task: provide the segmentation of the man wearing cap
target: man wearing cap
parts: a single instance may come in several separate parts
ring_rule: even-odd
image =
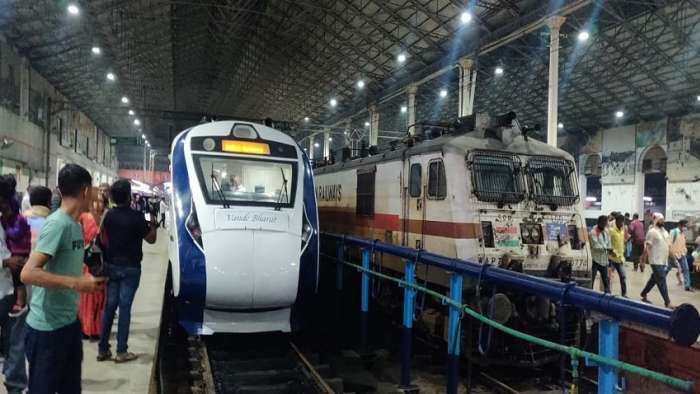
[[[646,296],[656,284],[664,300],[664,303],[667,308],[671,307],[666,281],[667,267],[669,256],[670,239],[669,234],[664,227],[664,216],[659,212],[652,214],[652,225],[647,234],[645,243],[648,260],[652,270],[652,274],[641,294],[641,298],[643,302],[650,303]]]

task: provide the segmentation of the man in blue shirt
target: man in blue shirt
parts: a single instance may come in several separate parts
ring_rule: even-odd
[[[21,278],[25,284],[34,286],[27,320],[26,354],[29,365],[28,389],[32,394],[77,393],[81,392],[82,333],[77,319],[78,303],[78,292],[93,292],[103,289],[105,279],[82,275],[84,254],[82,229],[78,221],[80,214],[87,211],[92,177],[84,168],[74,164],[68,164],[59,171],[58,185],[62,198],[60,208],[48,217],[43,226],[35,247],[22,271]]]

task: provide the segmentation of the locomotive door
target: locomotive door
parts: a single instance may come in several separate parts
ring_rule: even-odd
[[[405,178],[402,206],[402,245],[416,249],[424,247],[423,227],[423,223],[425,219],[425,194],[424,179],[425,167],[420,155],[407,158],[404,162],[405,166],[404,174],[408,174]]]

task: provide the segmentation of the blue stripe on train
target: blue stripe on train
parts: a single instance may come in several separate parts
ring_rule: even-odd
[[[177,299],[177,309],[179,322],[189,335],[195,335],[199,333],[202,326],[206,292],[206,275],[205,256],[194,242],[186,227],[186,222],[191,210],[192,198],[184,148],[184,142],[188,132],[186,131],[177,138],[172,155],[172,174],[173,194],[175,198],[175,221],[177,230],[180,279],[180,290]]]

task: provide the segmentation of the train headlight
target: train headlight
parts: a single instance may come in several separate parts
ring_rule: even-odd
[[[308,242],[313,233],[313,229],[310,224],[306,223],[305,223],[302,229],[302,240],[304,244]]]
[[[195,207],[193,202],[192,204],[190,215],[189,215],[185,224],[188,232],[196,243],[203,249],[203,245],[201,228],[199,224]]]
[[[207,138],[203,140],[202,145],[203,149],[207,151],[211,151],[215,149],[216,145],[216,143],[213,138]]]

